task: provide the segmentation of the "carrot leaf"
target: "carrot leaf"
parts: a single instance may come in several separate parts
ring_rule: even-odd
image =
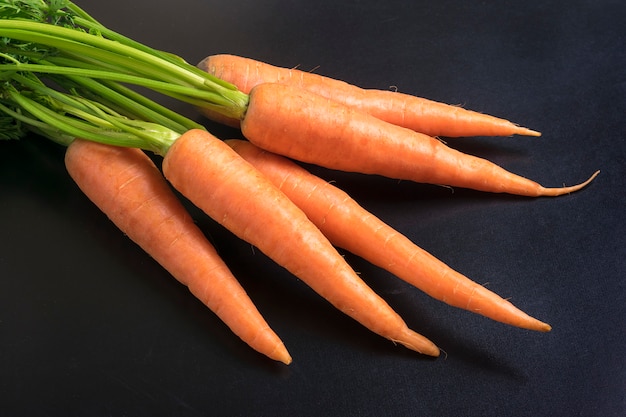
[[[107,28],[83,10],[69,0],[1,0],[0,5],[0,33],[2,53],[20,51],[22,58],[18,63],[5,60],[2,70],[19,70],[71,76],[82,76],[98,80],[142,86],[196,106],[206,107],[227,117],[241,119],[246,112],[249,97],[231,84],[205,72],[176,55],[149,47]]]
[[[137,147],[164,155],[175,140],[184,132],[195,126],[191,121],[183,125],[167,120],[166,116],[160,114],[155,118],[145,117],[143,107],[132,101],[127,102],[119,101],[117,97],[109,94],[105,86],[99,85],[98,90],[102,95],[92,99],[61,77],[56,80],[59,84],[68,84],[68,90],[51,88],[38,78],[36,73],[0,72],[4,81],[0,90],[0,122],[7,124],[9,128],[3,135],[7,138],[20,138],[28,131],[32,131],[66,146],[76,137],[117,146]],[[106,96],[111,97],[112,103],[119,103],[119,107],[125,115],[107,104]]]

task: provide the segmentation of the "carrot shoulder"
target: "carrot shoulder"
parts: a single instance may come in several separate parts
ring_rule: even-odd
[[[207,306],[236,334],[253,348],[271,358],[288,364],[292,360],[280,339],[270,328],[241,286],[174,194],[158,169],[145,153],[135,148],[120,148],[88,141],[76,140],[67,149],[65,159],[67,170],[79,187],[95,205],[101,209],[119,229],[148,253]]]
[[[208,215],[240,238],[256,247],[277,263],[298,277],[334,306],[375,333],[422,353],[435,356],[439,355],[439,350],[431,341],[409,329],[396,312],[358,277],[323,234],[309,220],[304,213],[262,174],[243,159],[225,143],[204,131],[193,130],[184,134],[173,144],[164,157],[163,172],[172,185]]]
[[[506,193],[527,196],[555,196],[573,192],[587,185],[596,174],[583,183],[571,187],[547,188],[531,180],[512,173],[489,161],[454,150],[435,138],[385,122],[372,116],[305,90],[280,84],[261,84],[251,90],[249,106],[240,126],[244,136],[259,147],[301,161],[343,171],[376,174],[396,179],[466,188],[497,193]]]
[[[279,67],[248,58],[232,55],[222,54],[207,57],[198,64],[201,69],[235,85],[243,92],[248,93],[257,85],[263,83],[280,83],[306,89],[319,95],[345,104],[370,114],[382,120],[432,136],[458,137],[463,136],[509,136],[514,134],[536,136],[541,133],[517,125],[507,120],[455,106],[415,96],[387,90],[366,89],[335,79],[304,71]],[[238,121],[223,118],[207,110],[206,115],[233,126]]]
[[[333,243],[385,269],[433,297],[450,305],[468,310],[507,324],[532,330],[548,331],[551,327],[516,308],[513,304],[454,270],[416,245],[403,235],[366,210],[346,193],[286,158],[262,150],[249,142],[240,140],[226,140],[229,145],[264,174],[286,194]]]

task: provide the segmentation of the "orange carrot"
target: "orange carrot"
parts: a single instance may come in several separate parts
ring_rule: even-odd
[[[135,148],[120,148],[88,141],[76,140],[66,150],[65,162],[68,172],[80,188],[113,222],[124,233],[147,252],[217,315],[236,334],[253,348],[273,359],[288,364],[292,359],[278,336],[271,330],[241,286],[174,194],[158,169],[145,153]]]
[[[280,84],[261,84],[251,90],[249,105],[241,124],[243,135],[259,147],[300,161],[344,171],[376,174],[392,178],[493,192],[498,192],[529,196],[555,196],[573,192],[587,185],[597,173],[583,183],[570,187],[546,188],[535,182],[512,173],[484,159],[462,153],[447,146],[437,139],[388,123],[344,105],[305,90]]]
[[[263,83],[280,83],[299,87],[358,109],[390,123],[405,127],[432,136],[458,137],[463,136],[508,136],[516,134],[534,136],[540,136],[539,132],[522,127],[503,119],[447,104],[397,92],[373,89],[364,89],[339,80],[304,71],[279,67],[251,59],[233,55],[222,54],[207,57],[198,64],[199,68],[237,86],[242,91],[248,94],[255,85]],[[206,110],[206,115],[228,125],[238,125],[238,121],[224,117]]]
[[[227,144],[266,176],[286,194],[333,243],[385,269],[433,297],[450,305],[468,310],[507,324],[538,331],[549,331],[551,327],[521,311],[508,301],[459,273],[416,245],[403,235],[363,208],[346,193],[286,158],[263,150],[246,141],[238,140],[226,140]]]
[[[303,212],[263,175],[242,158],[226,144],[205,131],[191,129],[174,142],[163,158],[163,172],[172,185],[208,215],[240,238],[257,247],[270,258],[301,279],[315,291],[337,308],[375,333],[421,353],[437,356],[440,350],[429,340],[409,329],[406,324],[389,305],[370,289],[355,273],[327,239],[309,220]]]

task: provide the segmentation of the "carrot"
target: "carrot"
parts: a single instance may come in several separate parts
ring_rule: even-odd
[[[440,351],[431,341],[409,329],[406,324],[389,305],[368,287],[356,274],[321,232],[309,220],[303,212],[263,175],[242,158],[225,143],[203,130],[191,130],[176,140],[165,155],[162,168],[165,176],[179,191],[212,218],[239,237],[257,247],[270,258],[301,279],[334,306],[375,333],[414,350],[428,355],[437,356]]]
[[[263,150],[246,141],[232,139],[225,142],[265,175],[286,194],[333,243],[385,269],[433,297],[450,305],[468,310],[507,324],[538,331],[549,331],[551,327],[519,310],[513,304],[454,270],[416,245],[403,235],[366,210],[346,193],[286,158]]]
[[[103,102],[76,95],[76,88],[64,93],[46,85],[31,72],[26,79],[14,72],[7,72],[5,86],[9,106],[0,103],[0,110],[16,120],[19,124],[62,144],[84,132],[88,140],[107,144],[142,148],[163,156],[163,173],[177,189],[215,220],[244,240],[256,246],[272,259],[300,278],[336,307],[374,332],[416,351],[437,357],[439,350],[431,341],[411,330],[392,308],[367,286],[349,266],[328,240],[289,199],[268,180],[227,145],[201,128],[188,128],[196,123],[181,116],[177,118],[182,124],[171,119],[171,114],[145,97],[139,102],[117,94],[121,90],[93,81],[89,87],[89,93]],[[113,103],[130,116],[126,117],[110,107]],[[56,81],[63,84],[70,81],[59,77]],[[92,165],[93,175],[102,175]],[[166,247],[172,246],[165,240]]]
[[[426,183],[469,188],[482,191],[530,196],[556,196],[576,191],[587,185],[598,173],[579,185],[559,188],[546,188],[535,182],[510,172],[484,159],[462,153],[447,146],[437,139],[386,122],[347,106],[302,89],[290,86],[269,83],[258,85],[251,90],[249,104],[241,125],[243,135],[259,147],[300,161],[344,171],[376,174],[392,178]]]
[[[236,85],[241,91],[248,93],[257,85],[263,83],[280,83],[305,89],[330,99],[346,104],[390,123],[405,127],[432,136],[458,137],[463,136],[508,136],[516,134],[534,136],[540,136],[539,132],[522,127],[500,118],[435,101],[398,92],[373,89],[364,89],[339,80],[304,71],[273,66],[256,60],[233,55],[222,54],[207,57],[199,63],[198,67],[219,78]],[[238,125],[238,121],[226,118],[210,110],[204,110],[206,115],[228,125]]]
[[[548,188],[513,174],[487,161],[452,150],[434,138],[387,122],[306,90],[278,84],[259,84],[247,94],[175,56],[152,49],[107,29],[82,12],[58,26],[20,18],[1,20],[0,35],[11,41],[20,55],[8,54],[8,63],[0,65],[4,78],[4,97],[17,107],[3,109],[21,123],[29,123],[35,132],[61,140],[68,135],[110,144],[141,148],[164,156],[163,173],[177,189],[215,220],[244,240],[256,246],[272,259],[300,278],[336,307],[374,332],[417,351],[436,356],[440,352],[433,343],[409,329],[402,319],[355,274],[324,235],[288,197],[226,144],[199,128],[187,129],[196,123],[173,113],[140,95],[129,94],[123,84],[141,86],[200,107],[207,107],[225,117],[240,120],[243,135],[262,148],[300,160],[336,169],[383,175],[395,178],[531,196],[558,195],[578,190],[590,182],[597,173],[584,183],[572,187]],[[51,90],[36,79],[35,73],[54,75],[54,82],[70,86],[68,95],[54,90],[44,101],[34,98]],[[52,52],[40,60],[23,59],[45,51]]]
[[[221,258],[199,229],[170,188],[158,169],[145,153],[138,149],[116,147],[83,140],[76,140],[67,147],[65,161],[68,172],[83,192],[126,234],[166,269],[219,317],[236,334],[253,348],[273,359],[288,364],[292,359],[278,336],[273,332]]]

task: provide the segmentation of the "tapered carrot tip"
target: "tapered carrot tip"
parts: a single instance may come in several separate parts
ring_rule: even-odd
[[[257,350],[273,360],[281,362],[288,366],[292,362],[292,358],[282,341],[268,328],[268,331],[257,336],[258,342],[259,343],[251,345]]]
[[[276,352],[272,355],[272,358],[283,363],[287,365],[291,364],[292,360],[291,356],[285,348],[283,346],[283,348]]]
[[[542,322],[540,326],[538,326],[537,330],[543,332],[548,332],[552,330],[552,328],[549,324]]]
[[[519,327],[524,329],[541,332],[548,332],[552,329],[550,325],[531,316],[520,310],[512,304],[508,302],[504,304],[499,305],[502,310],[498,311],[503,319],[498,321],[511,325]],[[490,317],[497,319],[496,313]],[[481,311],[475,311],[479,313]]]
[[[527,315],[523,313],[525,317],[523,317],[523,321],[515,323],[508,323],[513,325],[524,329],[541,332],[547,332],[551,331],[552,327],[547,323],[541,321],[533,317]]]
[[[555,188],[549,188],[541,187],[539,194],[541,196],[558,196],[574,192],[579,190],[583,188],[593,181],[600,171],[598,170],[587,180],[577,185],[567,187]]]
[[[540,132],[520,126],[517,126],[514,131],[513,134],[528,136],[532,136],[537,137],[541,136],[541,132]]]
[[[552,327],[547,323],[543,322],[520,311],[520,321],[516,323],[508,323],[519,327],[533,331],[544,332],[548,332],[552,330]]]
[[[399,343],[410,349],[419,353],[435,357],[437,357],[440,355],[440,351],[438,347],[431,341],[425,337],[411,330],[407,327],[405,327],[400,334],[400,338],[394,342]]]

